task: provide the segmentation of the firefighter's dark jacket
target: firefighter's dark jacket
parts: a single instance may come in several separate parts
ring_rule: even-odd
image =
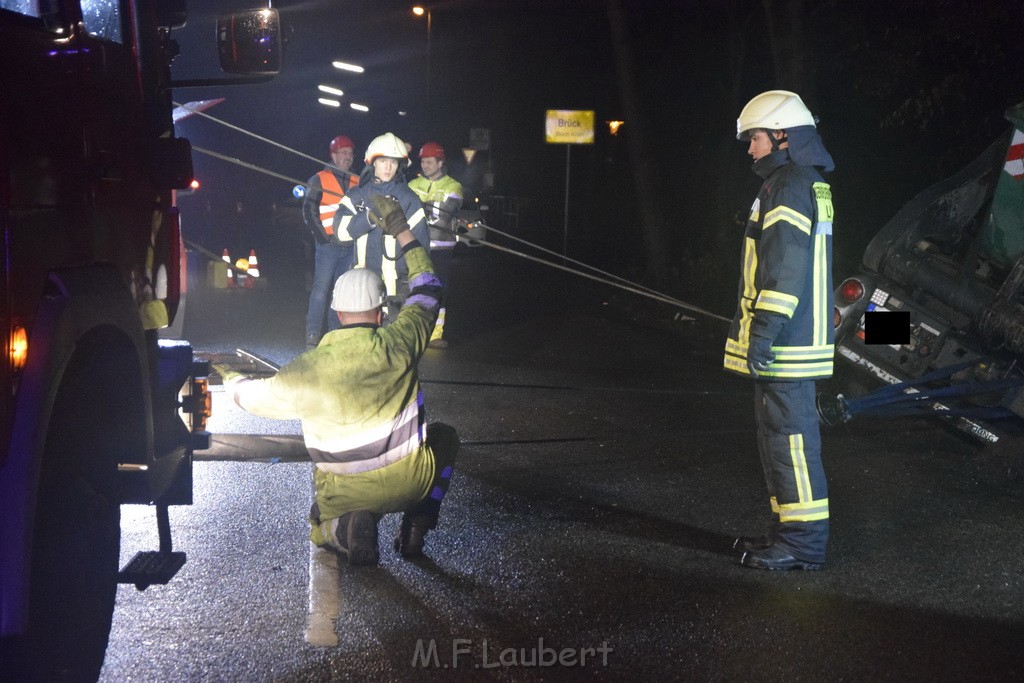
[[[832,232],[833,210],[830,187],[814,166],[794,163],[786,149],[780,149],[755,162],[754,169],[764,182],[751,209],[744,236],[737,312],[732,322],[725,348],[724,366],[726,370],[748,376],[747,355],[751,334],[770,338],[775,359],[759,377],[769,380],[800,380],[826,378],[832,375],[834,348],[832,270]]]
[[[335,234],[340,235],[349,235],[355,242],[356,267],[366,267],[382,275],[389,296],[396,296],[398,280],[407,278],[408,269],[404,258],[393,237],[387,236],[378,228],[371,225],[362,206],[369,204],[370,197],[375,194],[393,197],[400,204],[414,237],[423,245],[428,248],[430,237],[423,205],[417,196],[407,185],[403,175],[399,171],[393,179],[386,182],[378,182],[374,179],[372,164],[362,172],[358,186],[352,187],[342,199],[335,221]]]

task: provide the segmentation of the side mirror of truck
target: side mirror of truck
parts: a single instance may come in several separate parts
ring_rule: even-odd
[[[223,15],[219,17],[217,25],[218,50],[221,68],[225,73],[259,75],[273,75],[280,72],[282,63],[281,28],[278,11],[272,9],[264,8]]]

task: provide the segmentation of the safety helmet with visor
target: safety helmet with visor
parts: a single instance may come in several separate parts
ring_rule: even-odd
[[[382,157],[394,158],[400,161],[400,166],[408,166],[410,162],[408,156],[408,148],[405,142],[392,133],[388,132],[373,139],[366,150],[364,161],[367,165],[372,165],[375,158]]]
[[[783,130],[803,126],[815,126],[815,119],[800,97],[794,92],[782,90],[772,90],[760,94],[751,99],[743,108],[737,120],[737,140],[747,140],[752,131],[759,129],[772,130]]]

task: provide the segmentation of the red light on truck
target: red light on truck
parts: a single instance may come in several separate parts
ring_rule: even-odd
[[[840,287],[840,296],[846,305],[854,303],[864,296],[864,289],[863,285],[860,281],[851,278],[843,282]]]
[[[838,308],[834,306],[833,313],[833,326],[837,329],[840,325],[842,321],[842,316]]]

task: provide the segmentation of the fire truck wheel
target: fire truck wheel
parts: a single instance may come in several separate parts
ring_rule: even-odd
[[[101,669],[108,640],[116,594],[120,544],[120,509],[116,496],[117,440],[123,431],[112,427],[110,410],[121,407],[97,395],[98,380],[107,369],[103,363],[82,353],[67,368],[54,407],[43,457],[33,545],[28,642],[31,666],[38,680],[97,680]]]

